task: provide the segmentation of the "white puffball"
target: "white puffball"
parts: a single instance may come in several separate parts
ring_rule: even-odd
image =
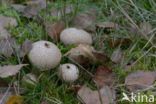
[[[73,64],[68,63],[66,64],[59,65],[61,66],[57,69],[59,69],[59,73],[58,74],[60,78],[66,82],[73,82],[78,79],[79,75],[79,72],[78,67]]]
[[[40,40],[42,41],[38,41],[32,44],[32,48],[29,53],[28,56],[29,59],[32,64],[33,65],[42,71],[49,70],[52,68],[54,68],[59,64],[61,60],[61,56],[62,56],[60,51],[58,47],[54,44],[48,41],[46,41]]]
[[[60,39],[65,45],[69,45],[74,44],[74,45],[81,44],[90,44],[88,45],[92,44],[92,38],[90,34],[85,31],[81,29],[73,28],[68,28],[64,30],[63,30],[60,35]]]

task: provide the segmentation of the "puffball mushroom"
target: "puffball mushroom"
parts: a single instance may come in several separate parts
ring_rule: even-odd
[[[33,65],[41,71],[49,70],[56,67],[60,62],[61,60],[61,56],[62,56],[60,51],[58,47],[54,44],[48,41],[40,40],[42,41],[38,41],[32,44],[32,48],[29,53],[28,56],[29,59],[32,64]]]
[[[60,65],[58,69],[59,71],[58,76],[63,80],[66,82],[73,82],[78,79],[79,75],[79,72],[78,67],[73,64],[67,63],[65,64]]]
[[[70,45],[75,44],[73,45],[82,44],[86,44],[91,45],[92,43],[92,38],[90,34],[85,31],[81,29],[73,28],[66,28],[68,29],[64,29],[61,33],[60,36],[60,40],[66,45]]]

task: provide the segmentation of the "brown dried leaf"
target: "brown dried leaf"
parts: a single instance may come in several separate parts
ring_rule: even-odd
[[[13,47],[16,47],[16,43],[14,38],[9,38],[5,39],[2,39],[0,42],[0,55],[4,55],[6,57],[11,57],[11,56],[13,53],[14,52]]]
[[[94,81],[100,88],[104,86],[105,85],[112,86],[114,84],[115,80],[115,76],[111,69],[107,67],[103,66],[99,66],[96,70],[96,72],[93,79]]]
[[[15,75],[20,71],[22,67],[28,65],[26,64],[21,64],[17,65],[9,65],[1,67],[0,68],[0,77],[3,78],[4,78]]]
[[[93,63],[99,62],[102,63],[110,62],[110,58],[108,56],[101,52],[96,51],[92,46],[84,44],[81,44],[77,46],[78,47],[73,48],[64,55],[67,56],[77,62],[82,65],[86,65],[84,64],[88,63],[86,64]]]
[[[125,84],[126,86],[129,90],[134,92],[135,91],[139,90],[144,89],[152,85],[156,79],[156,72],[152,72],[148,71],[150,72],[138,71],[133,73],[132,73],[127,76],[125,80]]]
[[[94,31],[95,29],[95,24],[97,13],[98,12],[94,9],[91,9],[89,10],[84,13],[79,14],[75,17],[73,21],[73,25],[78,28],[83,29],[90,31]]]
[[[115,95],[114,91],[107,86],[105,86],[99,90],[99,92],[96,90],[94,91],[89,88],[85,86],[84,86],[79,90],[77,95],[80,100],[83,104],[114,104]]]
[[[45,30],[46,30],[48,34],[53,40],[58,41],[60,37],[60,33],[63,32],[61,31],[65,29],[65,23],[63,21],[59,21],[53,24],[49,23],[45,23]]]
[[[96,59],[95,58],[93,54],[92,55],[92,51],[95,49],[93,47],[88,45],[81,44],[77,46],[78,47],[73,48],[64,55],[67,56],[77,62],[82,65],[85,64],[87,63],[85,62],[89,63],[87,62],[95,62]]]
[[[32,48],[32,41],[31,41],[27,39],[28,40],[24,40],[26,41],[21,45],[19,55],[21,57],[25,57],[23,56],[27,55],[28,52],[29,54],[29,52]]]

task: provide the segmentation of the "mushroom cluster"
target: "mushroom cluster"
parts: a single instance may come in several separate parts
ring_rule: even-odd
[[[32,48],[29,53],[28,56],[28,58],[31,64],[38,69],[40,70],[38,71],[44,71],[49,70],[55,68],[60,64],[61,58],[62,57],[61,52],[57,46],[53,43],[48,41],[42,40],[35,42],[32,44]],[[65,44],[66,45],[78,45],[82,44],[90,46],[92,43],[92,38],[90,34],[84,30],[75,28],[65,28],[60,34],[60,38],[61,42]],[[64,81],[67,82],[73,82],[77,80],[79,76],[79,70],[77,66],[73,64],[69,63],[65,63],[67,64],[61,64],[58,68],[58,77]],[[83,49],[80,50],[84,50],[83,54],[88,55],[88,51],[85,51],[86,49],[82,47]],[[78,52],[76,50],[76,52],[74,55]],[[26,79],[25,76],[24,79]],[[28,82],[27,79],[26,81]],[[30,76],[29,74],[28,76]]]

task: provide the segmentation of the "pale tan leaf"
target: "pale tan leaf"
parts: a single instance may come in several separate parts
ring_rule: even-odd
[[[18,25],[18,24],[15,18],[11,17],[4,16],[0,15],[0,27],[2,27],[6,28],[10,26],[14,26],[14,27]]]
[[[29,52],[32,48],[32,41],[31,41],[27,39],[27,41],[26,39],[22,45],[21,44],[19,56],[21,57],[25,57],[23,56],[27,55],[28,52],[29,54]]]
[[[113,90],[112,90],[107,86],[105,86],[99,90],[99,92],[96,90],[94,91],[89,88],[85,86],[83,86],[78,92],[78,97],[83,104],[114,104],[115,94]]]
[[[61,31],[65,29],[65,23],[62,21],[58,21],[58,22],[51,24],[53,23],[45,23],[44,26],[45,24],[45,29],[48,34],[53,40],[58,41],[60,37],[60,33],[63,32]]]
[[[28,65],[26,64],[21,64],[17,65],[13,65],[1,66],[0,69],[0,77],[3,78],[4,78],[15,75],[20,71],[22,67]]]
[[[156,79],[156,72],[152,72],[150,71],[146,72],[142,71],[138,71],[133,73],[132,73],[127,76],[125,80],[125,84],[127,88],[131,91],[135,91],[139,90],[144,89],[152,85]]]

